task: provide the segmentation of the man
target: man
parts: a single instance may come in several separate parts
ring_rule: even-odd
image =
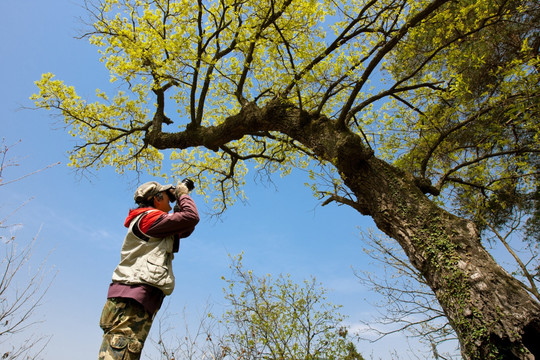
[[[175,186],[169,185],[161,185],[156,182],[148,182],[138,187],[133,198],[139,207],[130,210],[124,224],[128,229],[121,251],[121,259],[113,274],[106,301],[100,320],[100,325],[104,332],[103,341],[100,349],[99,360],[133,360],[140,359],[142,349],[156,313],[160,308],[165,296],[171,294],[174,288],[175,280],[172,270],[172,260],[179,247],[179,239],[190,236],[199,220],[198,210],[188,193],[193,187],[193,183],[186,179]],[[170,202],[177,201],[172,214],[171,208]]]

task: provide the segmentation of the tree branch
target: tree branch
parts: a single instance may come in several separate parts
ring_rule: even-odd
[[[342,109],[338,121],[338,126],[345,127],[352,115],[350,112],[357,97],[360,91],[372,73],[383,59],[399,42],[407,33],[409,29],[413,28],[443,5],[450,0],[435,0],[413,17],[399,29],[393,37],[380,49],[378,51],[368,65],[362,75],[361,78],[353,88],[346,103]]]

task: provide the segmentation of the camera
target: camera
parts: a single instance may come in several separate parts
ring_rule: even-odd
[[[191,192],[194,188],[194,183],[191,179],[187,178],[184,178],[180,183],[184,184],[188,190],[189,191]],[[175,187],[173,187],[167,190],[168,197],[169,196],[170,201],[172,202],[176,201]]]
[[[192,191],[194,188],[194,183],[191,179],[187,178],[186,178],[181,181],[185,186],[186,186],[189,191]]]

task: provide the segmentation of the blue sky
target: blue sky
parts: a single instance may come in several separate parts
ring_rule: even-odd
[[[3,15],[0,34],[2,47],[0,66],[2,83],[0,99],[2,137],[10,145],[22,140],[7,154],[21,166],[6,169],[6,181],[60,161],[59,165],[0,189],[2,215],[31,198],[34,198],[11,218],[23,226],[15,233],[19,239],[28,239],[40,232],[33,259],[38,260],[50,254],[47,263],[57,274],[40,310],[41,323],[32,331],[53,335],[44,355],[45,359],[55,360],[74,359],[96,359],[102,335],[98,322],[112,272],[119,258],[119,251],[125,232],[123,222],[129,208],[133,206],[133,193],[138,184],[133,175],[119,176],[110,168],[81,179],[67,165],[67,152],[75,142],[62,128],[62,124],[48,112],[20,109],[32,106],[28,98],[36,90],[34,83],[44,72],[52,72],[58,78],[75,87],[80,96],[93,96],[95,88],[105,88],[109,77],[95,49],[84,40],[74,39],[84,26],[78,17],[85,15],[79,0],[19,0],[0,2],[0,11]],[[235,205],[219,220],[207,218],[201,196],[194,196],[203,217],[194,234],[183,242],[174,263],[178,286],[169,300],[169,311],[180,313],[184,308],[191,314],[202,313],[207,302],[222,304],[222,288],[226,285],[219,277],[228,274],[229,255],[244,252],[244,265],[260,275],[290,273],[297,282],[314,275],[329,291],[329,301],[345,306],[342,311],[352,323],[368,319],[373,310],[366,300],[374,300],[373,295],[357,283],[351,268],[379,271],[365,254],[358,230],[372,228],[372,221],[349,208],[332,205],[321,207],[304,185],[304,173],[296,173],[284,179],[275,178],[276,188],[252,181],[251,174],[247,187],[248,203]],[[390,350],[405,343],[400,335],[378,344],[362,343],[360,349],[364,355],[387,358]],[[152,354],[152,346],[146,346],[147,356]],[[146,176],[142,181],[156,180]],[[180,325],[178,331],[180,336],[184,328]]]

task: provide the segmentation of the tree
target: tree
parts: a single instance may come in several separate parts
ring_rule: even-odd
[[[16,233],[17,224],[8,223],[10,217],[20,208],[10,210],[0,218],[0,238],[2,253],[2,257],[0,261],[0,345],[2,345],[1,358],[9,360],[22,359],[37,359],[48,343],[48,337],[29,334],[31,327],[40,321],[37,317],[37,311],[52,281],[46,267],[44,261],[35,269],[25,272],[32,258],[32,253],[37,237],[28,242],[17,238]],[[5,171],[12,166],[19,166],[17,162],[7,157],[14,145],[7,145],[4,138],[0,148],[0,188],[22,179],[54,165],[48,167],[12,180],[6,180]],[[23,335],[26,339],[18,346],[14,345],[16,336]]]
[[[320,360],[342,359],[363,360],[362,356],[356,352],[354,344],[347,339],[348,331],[342,324],[344,317],[338,313],[339,307],[326,302],[326,290],[319,285],[314,278],[307,280],[301,285],[293,282],[288,275],[281,275],[274,280],[269,274],[264,277],[256,277],[252,271],[243,270],[241,255],[233,259],[231,266],[232,276],[228,279],[223,278],[229,285],[225,292],[225,299],[230,309],[226,311],[223,322],[227,329],[221,346],[226,349],[225,354],[233,359],[266,359],[270,360],[293,359]]]
[[[433,293],[457,335],[464,359],[519,359],[540,357],[540,305],[529,293],[526,286],[499,266],[481,243],[485,221],[502,228],[519,212],[531,243],[538,241],[538,153],[539,7],[537,2],[506,0],[400,0],[326,1],[240,1],[104,0],[87,6],[93,30],[83,35],[100,48],[105,63],[121,90],[113,97],[98,89],[94,103],[80,98],[73,88],[45,73],[37,84],[40,92],[33,96],[37,107],[60,111],[73,135],[82,139],[72,152],[72,165],[85,169],[113,166],[120,172],[132,170],[160,173],[164,150],[169,149],[174,172],[194,174],[208,197],[214,188],[217,212],[225,210],[242,192],[243,179],[250,163],[263,174],[288,173],[295,167],[309,170],[315,194],[327,204],[338,201],[373,219],[379,230],[397,241]]]

